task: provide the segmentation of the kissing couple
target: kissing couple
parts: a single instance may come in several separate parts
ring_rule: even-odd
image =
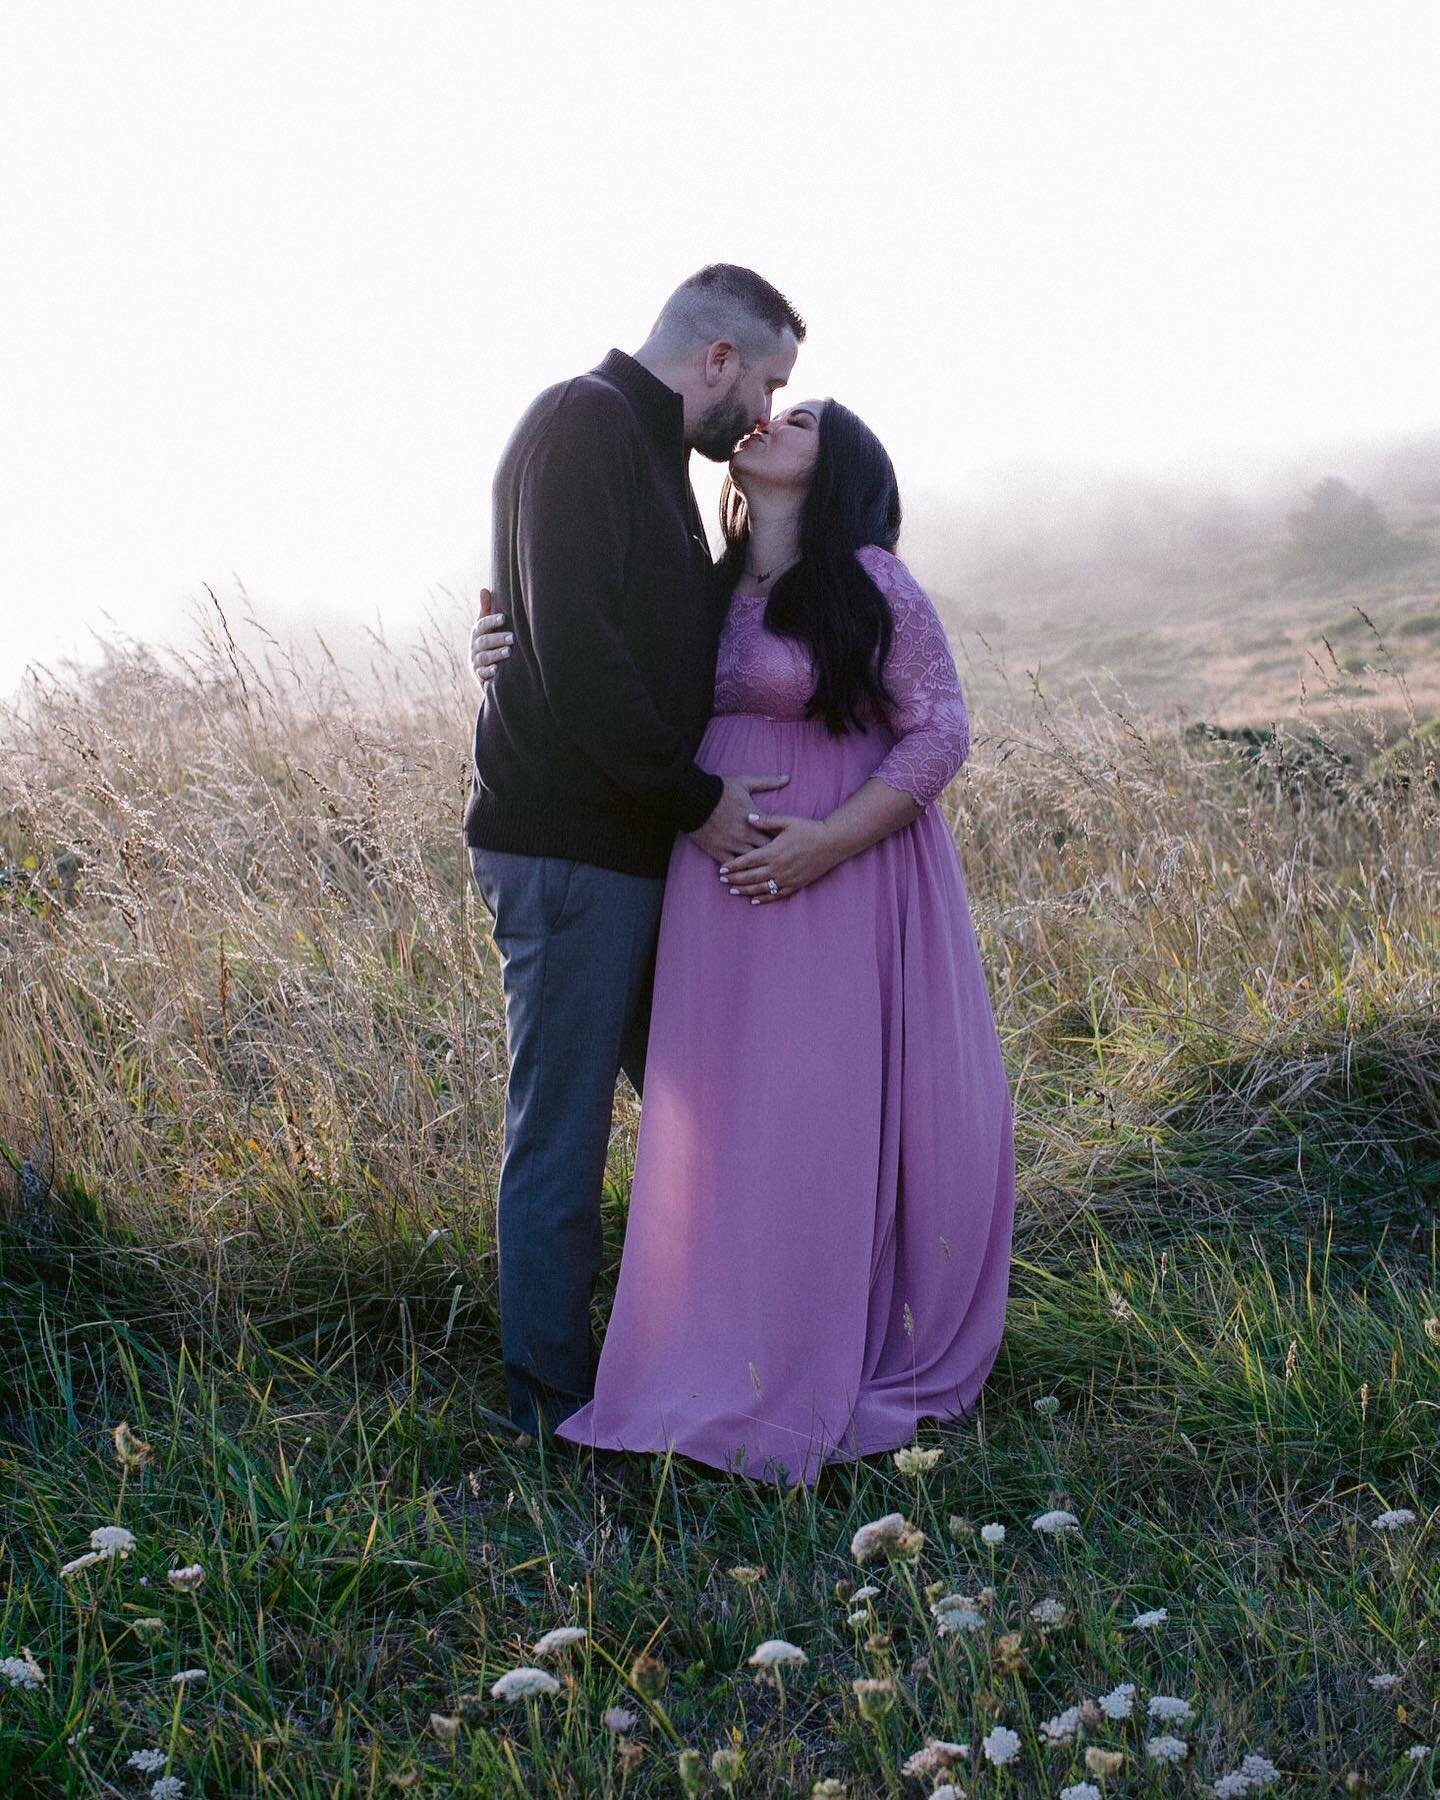
[[[938,799],[969,753],[969,718],[946,633],[931,601],[896,553],[902,505],[890,456],[862,419],[834,398],[773,409],[807,329],[779,290],[747,268],[715,263],[681,283],[641,344],[539,394],[513,431],[494,476],[492,572],[470,648],[482,689],[463,835],[502,962],[509,1068],[497,1212],[501,1337],[510,1418],[519,1429],[605,1458],[667,1450],[734,1475],[811,1486],[822,1467],[909,1444],[921,1419],[958,1420],[972,1411],[1002,1342],[1016,1196],[1011,1101],[954,838]],[[643,1099],[623,1252],[603,1345],[590,1323],[614,1090],[621,1069]],[[714,563],[688,474],[690,451],[729,465],[721,502],[724,551]]]

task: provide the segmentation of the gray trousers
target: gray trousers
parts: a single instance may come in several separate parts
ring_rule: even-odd
[[[536,1436],[592,1397],[600,1345],[591,1324],[591,1301],[602,1250],[601,1202],[617,1075],[622,1069],[642,1092],[654,958],[664,883],[565,859],[470,848],[471,871],[494,924],[494,939],[502,959],[509,1066],[497,1224],[502,1352],[510,1417]]]

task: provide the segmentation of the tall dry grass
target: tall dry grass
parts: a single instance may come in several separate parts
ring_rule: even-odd
[[[32,682],[0,726],[0,1125],[37,1230],[86,1214],[118,1245],[186,1251],[187,1285],[225,1308],[256,1279],[288,1292],[310,1262],[323,1274],[338,1250],[406,1262],[435,1230],[448,1232],[484,1283],[505,1062],[496,962],[459,843],[474,689],[454,641],[436,631],[402,652],[377,641],[367,669],[282,647],[251,621],[239,639],[217,603],[192,653],[115,650],[98,672]],[[1013,689],[978,709],[977,752],[949,795],[1020,1111],[1021,1252],[1037,1252],[1086,1213],[1176,1232],[1239,1210],[1308,1232],[1333,1209],[1342,1239],[1386,1228],[1408,1241],[1424,1222],[1440,1162],[1436,845],[1440,838],[1433,740],[1386,751],[1390,727],[1354,711],[1324,719],[1325,751],[1300,730],[1256,746],[1190,736],[1110,709],[1062,711]],[[618,1155],[634,1117],[622,1110]]]

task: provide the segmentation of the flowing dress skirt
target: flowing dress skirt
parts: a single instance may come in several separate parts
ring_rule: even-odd
[[[592,1398],[556,1428],[570,1442],[636,1451],[670,1450],[718,1468],[787,1484],[814,1482],[822,1464],[893,1449],[913,1440],[919,1418],[957,1419],[972,1411],[1003,1337],[1015,1199],[1011,1103],[956,847],[940,808],[933,804],[912,823],[782,902],[758,906],[727,892],[714,861],[681,835],[668,867],[643,1102],[623,1256]],[[893,740],[879,730],[834,739],[821,723],[724,713],[712,719],[696,761],[721,774],[789,773],[789,785],[759,802],[782,814],[824,817],[866,781]]]

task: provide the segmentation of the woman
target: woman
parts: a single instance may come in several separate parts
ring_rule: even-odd
[[[761,818],[770,843],[721,868],[683,835],[669,865],[659,941],[645,1089],[623,1256],[592,1398],[554,1428],[573,1443],[640,1452],[669,1450],[729,1471],[810,1485],[823,1467],[911,1442],[920,1417],[959,1418],[970,1411],[1000,1347],[1007,1293],[1015,1192],[1010,1100],[954,839],[935,800],[969,752],[967,714],[945,632],[929,600],[894,553],[902,513],[893,468],[878,439],[834,400],[794,406],[736,448],[722,504],[727,546],[720,574],[734,586],[718,653],[715,710],[696,761],[719,774],[762,768],[789,774],[785,813]]]

